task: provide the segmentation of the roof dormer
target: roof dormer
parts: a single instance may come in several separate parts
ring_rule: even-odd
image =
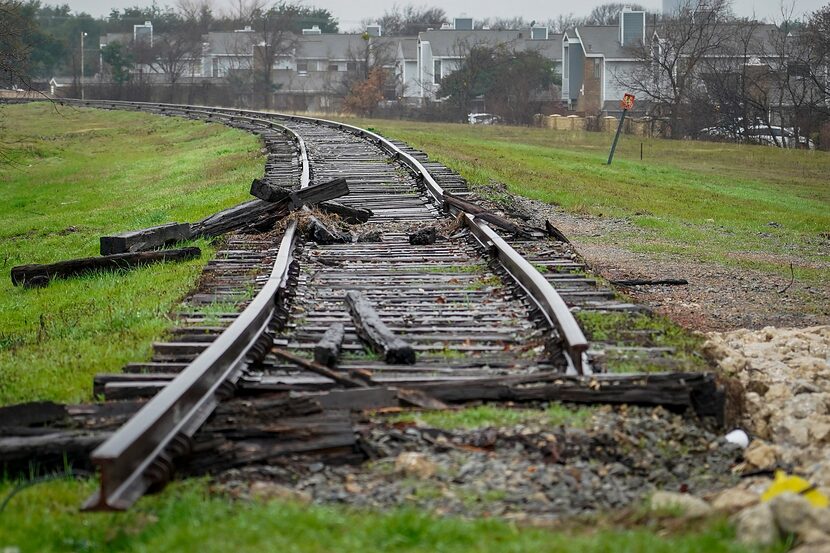
[[[632,45],[645,41],[645,25],[646,11],[636,11],[626,7],[619,13],[619,37],[620,43],[623,47]]]

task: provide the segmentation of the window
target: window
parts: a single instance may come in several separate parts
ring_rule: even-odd
[[[789,62],[787,65],[787,72],[788,76],[795,77],[808,77],[810,74],[810,70],[809,65],[804,63],[798,62]]]
[[[301,74],[304,74],[308,72],[308,63],[306,62],[298,62],[297,65],[297,72]]]
[[[338,64],[334,63],[330,63],[328,66],[328,71],[333,71],[335,72],[339,70],[339,68]]]
[[[357,69],[357,63],[355,62],[347,62],[346,67],[347,71],[356,71]]]
[[[597,79],[601,78],[601,62],[599,58],[594,58],[593,63],[593,77]]]
[[[442,63],[440,59],[434,60],[433,69],[433,84],[440,84],[442,67]]]
[[[213,58],[212,61],[212,76],[215,77],[219,77],[219,59],[217,58]]]

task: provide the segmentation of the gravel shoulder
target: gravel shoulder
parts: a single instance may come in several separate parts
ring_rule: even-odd
[[[509,194],[503,184],[493,183],[475,189],[490,205],[543,228],[546,218],[566,235],[589,266],[599,275],[609,280],[648,279],[686,279],[690,284],[679,286],[638,286],[618,289],[637,301],[647,304],[660,314],[691,330],[702,331],[726,331],[741,328],[760,329],[768,326],[783,327],[805,327],[830,323],[830,285],[810,283],[752,269],[691,259],[680,254],[652,253],[647,251],[656,240],[649,231],[625,219],[574,214],[545,203]],[[764,254],[756,253],[750,257],[762,262]],[[816,247],[828,248],[830,243]]]

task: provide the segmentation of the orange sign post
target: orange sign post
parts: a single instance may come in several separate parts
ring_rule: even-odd
[[[622,100],[620,101],[620,105],[622,112],[618,127],[612,144],[607,163],[607,166],[611,164],[623,125],[627,111],[633,108],[635,99],[634,95],[629,93],[625,93]]]

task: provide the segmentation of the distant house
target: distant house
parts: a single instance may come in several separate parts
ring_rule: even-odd
[[[493,46],[506,45],[519,50],[535,49],[554,62],[556,72],[561,71],[561,34],[553,34],[545,27],[536,27],[518,30],[493,30],[485,29],[473,30],[472,20],[468,18],[457,18],[451,27],[421,32],[418,37],[416,62],[418,73],[413,90],[407,92],[422,100],[436,100],[441,80],[457,70],[470,49],[477,46]]]
[[[618,111],[619,102],[627,91],[620,83],[625,81],[626,74],[636,70],[641,64],[630,52],[629,48],[645,41],[647,36],[646,13],[642,11],[634,11],[626,8],[619,13],[619,24],[607,26],[578,26],[568,30],[562,37],[562,99],[570,109],[582,112],[595,113],[602,111]]]
[[[246,26],[244,29],[227,32],[211,32],[205,35],[202,50],[201,76],[213,78],[224,78],[234,71],[246,71],[253,68],[253,53],[257,38],[256,34],[250,26]]]
[[[416,97],[416,93],[420,88],[419,83],[418,50],[418,37],[402,37],[397,40],[398,45],[396,55],[396,70],[399,84],[398,97],[402,99],[410,99]]]
[[[358,34],[337,34],[305,33],[297,38],[296,47],[292,55],[280,60],[275,64],[274,81],[278,88],[275,92],[275,107],[285,109],[318,111],[331,109],[337,107],[339,99],[347,93],[348,81],[364,67],[370,54],[369,41]]]

